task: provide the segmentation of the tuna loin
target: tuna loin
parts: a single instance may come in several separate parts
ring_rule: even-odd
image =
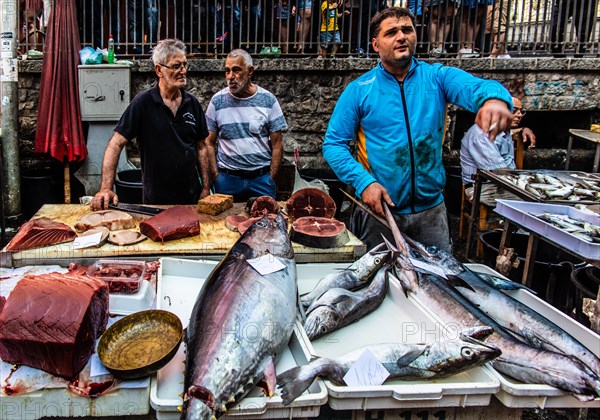
[[[27,221],[21,226],[18,232],[7,247],[7,251],[17,251],[63,243],[73,241],[77,234],[67,225],[63,223],[55,221],[46,217],[41,217]]]
[[[105,281],[69,274],[52,273],[38,276],[27,275],[20,280],[9,296],[0,315],[0,358],[6,362],[30,366],[69,379],[75,377],[86,364],[94,349],[95,342],[105,329],[108,320],[109,290]]]
[[[140,224],[140,232],[156,242],[160,241],[164,243],[164,241],[173,240],[200,234],[200,227],[198,213],[194,208],[185,206],[174,206],[146,220]]]

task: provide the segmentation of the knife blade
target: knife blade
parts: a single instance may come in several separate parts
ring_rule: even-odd
[[[156,215],[160,213],[166,209],[139,205],[124,203],[120,203],[120,202],[116,204],[109,204],[109,208],[110,208],[127,212],[131,212],[136,213],[148,215]]]
[[[388,228],[390,228],[388,221],[384,219],[373,211],[362,202],[341,188],[339,188],[339,192],[340,191],[349,199],[355,204],[365,211],[371,216]]]

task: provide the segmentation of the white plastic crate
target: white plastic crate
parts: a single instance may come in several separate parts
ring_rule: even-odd
[[[158,277],[157,308],[167,310],[179,316],[184,326],[188,325],[191,312],[197,296],[206,279],[219,262],[215,261],[198,261],[169,258],[161,258]],[[327,392],[321,380],[317,380],[306,392],[288,406],[284,406],[281,398],[277,395],[271,398],[264,396],[262,389],[256,388],[237,404],[228,410],[227,416],[245,419],[315,417],[319,415],[320,407],[327,402]],[[182,398],[178,396],[183,392],[183,375],[185,356],[183,343],[178,352],[172,360],[151,379],[150,403],[156,411],[157,419],[180,419],[180,413],[176,408],[182,405]],[[282,372],[298,365],[308,363],[311,353],[310,343],[299,323],[298,323],[287,347],[277,360],[276,371]]]
[[[495,211],[499,214],[511,220],[571,251],[579,255],[583,258],[594,260],[600,260],[600,244],[587,242],[558,227],[551,224],[537,217],[545,212],[564,215],[586,221],[593,224],[600,226],[600,216],[581,211],[573,207],[562,205],[530,202],[509,200],[497,200],[497,204]]]

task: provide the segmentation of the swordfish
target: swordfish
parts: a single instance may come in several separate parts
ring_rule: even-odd
[[[207,419],[216,418],[226,412],[227,408],[239,401],[257,384],[261,382],[266,394],[272,396],[276,388],[275,361],[289,342],[297,313],[297,281],[294,254],[284,220],[281,215],[273,216],[268,215],[255,222],[238,240],[208,278],[195,303],[187,330],[186,343],[186,358],[182,414],[181,419]],[[261,275],[248,261],[260,257],[267,258],[271,264],[279,265],[279,270]]]

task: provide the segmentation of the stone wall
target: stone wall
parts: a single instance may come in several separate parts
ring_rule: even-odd
[[[284,136],[286,157],[291,158],[295,149],[300,150],[300,166],[322,167],[326,165],[321,156],[320,148],[330,115],[338,97],[349,82],[370,69],[377,63],[375,59],[342,59],[334,60],[288,59],[266,60],[255,60],[255,82],[274,93],[278,97],[290,128]],[[529,110],[546,111],[585,111],[578,127],[563,127],[556,131],[557,136],[567,137],[567,128],[587,128],[591,119],[598,121],[600,116],[600,79],[597,74],[600,69],[600,59],[574,59],[524,58],[522,59],[498,60],[483,59],[467,60],[448,59],[443,61],[449,65],[460,67],[478,76],[501,81],[514,95],[523,97],[524,106]],[[29,166],[39,163],[32,153],[37,117],[37,104],[41,71],[41,62],[21,62],[19,77],[19,116],[22,166]],[[222,60],[192,60],[188,78],[189,91],[196,95],[205,108],[213,94],[225,86]],[[132,95],[152,85],[155,81],[152,64],[148,59],[134,63],[132,70]],[[453,129],[457,114],[455,109],[451,109],[449,115],[445,160],[450,163],[457,164],[457,146],[460,136]],[[591,166],[592,154],[584,151],[582,159]],[[540,162],[540,157],[529,155],[529,162]],[[539,165],[546,164],[543,158]]]

